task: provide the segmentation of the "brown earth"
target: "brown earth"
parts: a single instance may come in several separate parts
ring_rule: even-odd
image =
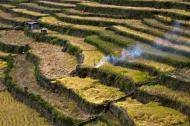
[[[34,65],[28,61],[26,60],[24,56],[16,56],[15,59],[14,68],[11,74],[15,82],[22,88],[27,87],[29,92],[31,91],[37,95],[40,95],[43,99],[47,101],[58,110],[68,116],[75,117],[75,118],[84,120],[88,119],[91,115],[90,115],[87,113],[86,113],[79,108],[75,102],[62,94],[61,95],[54,93],[50,92],[50,91],[43,88],[38,85],[34,74]]]
[[[4,43],[16,45],[28,45],[32,48],[32,52],[41,58],[41,61],[40,68],[42,72],[47,78],[52,79],[63,78],[61,77],[67,76],[74,70],[77,63],[76,58],[76,57],[70,55],[70,54],[62,52],[63,47],[55,45],[48,44],[40,42],[36,42],[35,40],[24,35],[23,31],[18,31],[13,30],[9,31],[2,31],[0,32],[1,38],[0,36],[0,41]]]

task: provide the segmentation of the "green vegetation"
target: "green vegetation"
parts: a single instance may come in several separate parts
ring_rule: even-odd
[[[162,8],[167,8],[165,9],[171,8],[175,8],[180,9],[187,8],[190,4],[187,2],[185,2],[177,0],[108,0],[110,1],[102,0],[89,0],[92,1],[99,2],[101,3],[110,4],[124,6],[130,6],[143,7],[147,7]]]
[[[185,26],[188,26],[189,28],[190,24],[189,22],[185,20],[181,20],[179,19],[173,18],[166,16],[161,15],[157,15],[155,16],[156,20],[158,20],[164,23],[169,24],[171,25],[172,23],[177,22]]]
[[[108,63],[106,63],[106,64],[100,67],[100,69],[105,71],[108,72],[120,75],[121,76],[125,76],[129,78],[129,80],[131,80],[135,83],[140,83],[144,82],[149,81],[155,78],[154,76],[150,76],[147,72],[143,72],[141,71],[128,68],[124,68],[119,66],[114,66]]]
[[[31,21],[31,19],[29,18],[15,16],[10,14],[11,13],[5,12],[0,10],[0,20],[5,23],[7,24],[11,24],[9,25],[14,24],[12,25],[23,24],[25,22]]]
[[[16,9],[12,9],[11,11],[21,16],[23,15],[24,17],[33,18],[37,18],[45,16],[47,16],[47,14],[45,14],[37,12],[31,11],[26,9],[14,8]]]
[[[77,6],[79,9],[91,12],[98,13],[112,14],[117,15],[117,14],[124,15],[128,18],[132,17],[141,18],[147,17],[151,17],[155,14],[160,14],[170,16],[175,18],[188,19],[189,19],[190,13],[188,11],[179,9],[159,9],[151,7],[140,7],[124,6],[120,6],[104,4],[101,4],[93,2],[85,2],[77,4]]]
[[[108,55],[108,54],[112,54],[117,55],[119,56],[122,50],[122,49],[112,43],[111,43],[107,41],[102,40],[97,36],[88,36],[87,38],[86,36],[85,42],[89,43],[95,46],[101,50],[103,52]]]
[[[16,4],[18,3],[29,2],[29,0],[7,0],[10,2]]]
[[[60,84],[68,89],[70,89],[72,90],[81,97],[87,101],[88,101],[95,104],[102,104],[107,101],[114,100],[118,99],[126,95],[124,93],[119,91],[119,89],[111,87],[106,86],[101,84],[98,80],[95,80],[90,78],[86,78],[70,77],[64,77],[66,78],[59,79],[58,78],[57,83]],[[81,83],[78,83],[79,82]]]
[[[22,46],[28,45],[31,48],[32,52],[39,56],[42,61],[40,65],[41,65],[41,69],[43,74],[51,79],[63,77],[63,76],[67,75],[75,69],[75,66],[77,63],[76,57],[62,51],[62,50],[64,46],[55,45],[53,44],[55,43],[51,43],[52,41],[57,42],[55,41],[60,42],[60,40],[55,39],[48,41],[44,41],[47,39],[39,39],[38,37],[38,41],[29,37],[26,36],[23,31],[19,31],[15,32],[14,30],[10,31],[2,31],[2,33],[0,33],[2,36],[0,39],[3,43],[11,45]],[[65,43],[61,44],[63,45]],[[62,62],[64,61],[65,63]],[[40,51],[39,49],[40,47]]]
[[[50,8],[37,5],[39,4],[31,3],[22,3],[18,5],[20,6],[27,9],[35,11],[38,11],[43,13],[47,13],[60,12],[60,9],[52,8]]]
[[[140,96],[142,100],[146,100],[150,98],[151,99],[159,99],[160,102],[164,105],[166,105],[175,108],[177,110],[179,110],[184,113],[188,115],[189,118],[190,114],[190,106],[189,97],[190,99],[189,93],[186,92],[173,90],[167,87],[166,85],[162,84],[154,84],[156,85],[143,86],[138,90],[142,93],[139,94],[143,96]],[[175,88],[174,84],[173,86],[172,84],[173,88]],[[183,87],[183,83],[181,86]],[[144,98],[146,95],[146,99]]]
[[[72,8],[76,6],[74,4],[64,3],[55,2],[47,1],[38,1],[39,4],[45,6],[49,7],[62,8]]]
[[[4,126],[11,125],[49,125],[47,120],[54,125],[75,126],[131,126],[135,125],[140,126],[189,126],[190,112],[190,100],[189,96],[190,84],[190,40],[189,24],[190,14],[188,10],[190,2],[179,0],[70,0],[59,0],[53,1],[47,0],[33,1],[20,0],[0,2],[0,50],[5,52],[0,52],[0,102],[2,102],[0,113],[0,125]],[[47,28],[47,33],[42,33],[41,29],[28,30],[22,27],[12,27],[9,25],[18,26],[23,26],[26,21],[36,21],[40,23],[40,27]],[[24,104],[31,106],[32,110],[24,105]],[[24,118],[24,120],[17,120],[20,118]],[[5,74],[2,72],[6,68]],[[11,94],[15,97],[8,96]],[[15,99],[24,103],[13,100]],[[42,118],[41,115],[48,119]],[[10,99],[11,102],[6,102]]]
[[[130,62],[136,64],[140,64],[152,67],[160,72],[167,72],[165,73],[170,72],[177,70],[176,69],[176,68],[170,65],[162,63],[161,62],[148,59],[138,58],[135,59]]]
[[[174,22],[174,24],[172,25],[165,24],[155,19],[144,19],[143,22],[145,24],[148,26],[158,29],[163,30],[161,31],[169,32],[174,31],[180,35],[183,36],[190,37],[190,35],[188,29],[183,29],[179,28],[182,26],[181,25],[180,23],[179,25],[176,29],[175,23],[179,23],[178,22]]]
[[[33,109],[27,106],[20,102],[19,102],[13,97],[11,95],[7,90],[1,90],[1,88],[3,85],[2,80],[4,77],[4,73],[3,73],[5,68],[7,67],[7,63],[3,61],[0,60],[0,102],[1,100],[0,109],[0,125],[3,126],[13,125],[16,126],[24,125],[26,124],[30,126],[34,125],[39,126],[50,126],[50,125],[45,118],[41,117],[42,116]],[[6,56],[9,54],[7,53],[0,52],[0,56]],[[22,119],[23,118],[25,119]]]
[[[116,103],[117,106],[122,107],[124,111],[128,114],[129,118],[133,120],[136,125],[143,126],[151,125],[154,126],[166,126],[179,125],[184,126],[189,125],[189,123],[187,117],[179,112],[170,108],[161,106],[158,104],[160,103],[152,102],[145,104],[143,104],[135,100],[129,98],[125,101]]]
[[[40,22],[44,24],[47,27],[53,30],[55,30],[59,32],[70,34],[78,36],[84,36],[92,34],[96,34],[98,32],[102,30],[104,30],[104,28],[102,27],[93,26],[89,25],[84,25],[74,24],[63,22],[59,20],[54,17],[48,16],[50,17],[42,17],[40,20]]]
[[[107,112],[109,113],[103,114],[100,118],[99,116],[98,120],[91,122],[85,125],[86,126],[120,126],[121,125],[118,119],[111,114],[111,112]]]
[[[66,15],[61,13],[57,13],[59,14],[56,14],[56,17],[66,22],[69,22],[77,24],[84,24],[88,25],[103,26],[107,26],[119,24],[122,24],[126,21],[123,19],[115,19],[111,18],[97,17],[83,17],[72,15]]]
[[[0,29],[9,28],[11,28],[11,25],[4,24],[0,23]]]
[[[75,46],[81,49],[82,51],[83,56],[84,54],[84,60],[82,64],[84,66],[86,66],[91,67],[96,65],[101,59],[104,55],[104,54],[95,47],[87,43],[85,43],[83,38],[81,38],[69,35],[62,34],[55,31],[53,31],[49,30],[48,32],[48,36],[52,37],[56,37],[61,40],[65,40],[67,41],[74,46]],[[34,33],[38,33],[41,31],[37,30],[33,30]],[[95,54],[97,55],[94,55]]]

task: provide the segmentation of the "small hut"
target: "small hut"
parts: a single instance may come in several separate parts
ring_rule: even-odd
[[[27,29],[31,29],[31,30],[40,28],[40,26],[38,22],[32,21],[31,22],[27,22],[25,26],[26,26]]]
[[[41,28],[41,33],[46,34],[48,33],[48,29],[46,28]]]

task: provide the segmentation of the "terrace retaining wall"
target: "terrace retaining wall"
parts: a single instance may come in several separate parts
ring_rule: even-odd
[[[67,96],[75,101],[79,105],[81,109],[87,112],[95,114],[102,112],[104,108],[104,104],[97,104],[91,103],[87,101],[80,96],[76,93],[73,90],[69,89],[63,85],[55,83],[52,83],[53,80],[50,80],[44,76],[43,75],[40,71],[39,65],[40,61],[40,58],[38,57],[34,54],[30,52],[28,52],[27,55],[27,59],[31,62],[35,64],[36,70],[35,68],[36,77],[38,81],[41,86],[53,91],[54,92],[60,93],[64,93]]]
[[[10,60],[10,58],[6,61],[8,61],[8,67],[6,71],[5,72],[5,81],[4,81],[7,88],[12,95],[18,100],[25,103],[33,108],[34,108],[51,122],[56,126],[75,126],[74,122],[71,118],[67,117],[66,117],[59,112],[54,109],[53,106],[52,106],[41,98],[41,97],[34,94],[30,92],[26,91],[19,87],[14,83],[13,79],[10,75],[11,70],[13,66],[13,59],[11,58]]]

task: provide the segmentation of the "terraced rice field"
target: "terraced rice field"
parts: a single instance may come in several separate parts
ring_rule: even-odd
[[[3,85],[4,71],[7,66],[6,62],[5,62],[1,60],[0,63],[0,99],[1,103],[0,108],[1,108],[0,113],[1,118],[0,119],[0,125],[3,126],[7,126],[12,125],[17,126],[24,125],[22,126],[26,125],[30,126],[34,125],[39,126],[51,126],[51,124],[47,122],[48,121],[44,118],[38,113],[33,109],[18,101],[12,96],[11,95],[5,88],[3,89],[4,86]],[[0,55],[3,56],[9,55],[5,53],[1,53]]]
[[[12,125],[17,126],[24,125],[28,124],[26,125],[30,126],[34,125],[39,126],[48,126],[52,125],[48,123],[46,119],[42,117],[34,110],[25,105],[24,104],[17,101],[11,95],[8,91],[4,91],[0,93],[0,98],[2,102],[1,103],[1,109],[0,116],[1,114],[0,124],[3,126],[7,126]]]
[[[190,2],[186,0],[77,0],[59,0],[23,1],[18,0],[16,1],[4,1],[0,2],[0,95],[0,125],[4,126],[13,125],[33,125],[40,126],[47,125],[70,126],[175,126],[190,126],[190,33]],[[35,21],[39,22],[41,28],[48,28],[47,33],[43,33],[40,29],[30,28],[25,29],[25,23],[29,21]],[[5,76],[3,73],[4,67],[8,68]],[[20,99],[22,102],[16,101],[16,97]],[[27,101],[23,100],[27,96]]]
[[[46,76],[50,79],[60,78],[68,74],[74,70],[75,68],[76,63],[76,59],[75,57],[70,55],[67,53],[62,52],[62,47],[59,46],[46,44],[42,42],[38,42],[33,39],[30,38],[25,35],[24,34],[22,31],[17,32],[13,31],[4,31],[0,33],[2,37],[0,39],[1,42],[13,45],[28,45],[32,47],[31,51],[41,59],[40,67],[42,72]],[[63,65],[62,61],[66,61],[65,62]],[[12,36],[11,38],[9,37]]]
[[[17,56],[15,60],[16,64],[14,70],[13,68],[12,74],[13,78],[18,85],[23,88],[26,87],[28,87],[29,91],[31,91],[37,95],[39,95],[57,109],[57,110],[62,112],[67,116],[76,117],[74,118],[84,120],[90,117],[90,115],[84,112],[78,108],[75,102],[70,99],[69,99],[63,95],[59,95],[51,92],[45,89],[44,89],[38,85],[35,79],[34,72],[34,65],[26,60],[23,56]],[[24,78],[22,78],[23,73],[27,74],[28,75]]]

